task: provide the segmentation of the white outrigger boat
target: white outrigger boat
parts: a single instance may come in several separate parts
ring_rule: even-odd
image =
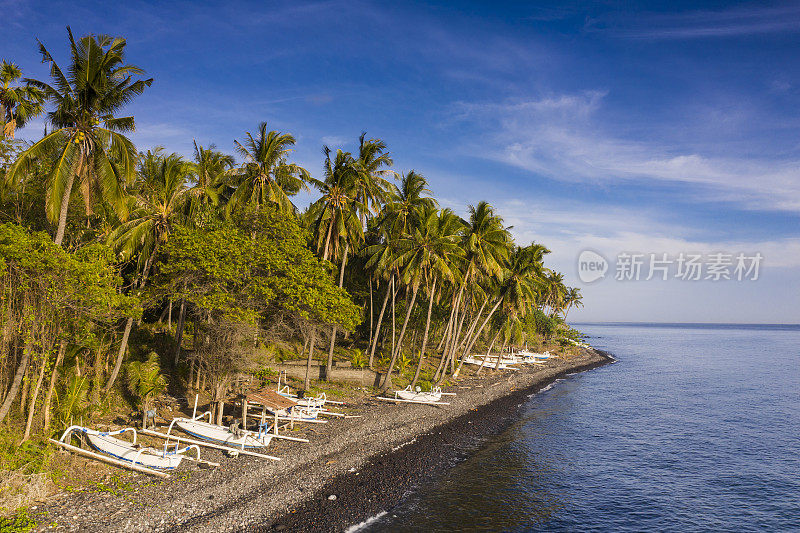
[[[167,441],[162,450],[142,446],[137,443],[137,431],[131,427],[109,432],[103,432],[80,426],[70,426],[57,442],[67,449],[73,449],[69,442],[73,434],[78,433],[85,435],[88,442],[94,449],[104,454],[125,462],[148,469],[173,470],[178,467],[181,461],[185,458],[200,462],[199,455],[199,447],[195,445],[190,445],[180,449],[176,443],[172,449]],[[132,443],[115,437],[127,432],[133,433]],[[195,450],[195,459],[186,455],[191,450]]]
[[[173,419],[167,431],[168,436],[175,425],[182,431],[198,439],[238,449],[243,449],[263,448],[268,446],[274,435],[270,432],[266,423],[260,424],[257,432],[239,428],[235,425],[228,427],[211,423],[211,413],[208,411],[200,415],[190,418],[177,418]],[[208,415],[209,422],[202,420]]]
[[[278,377],[277,392],[280,395],[293,401],[298,405],[302,407],[317,408],[321,409],[323,413],[326,412],[324,408],[326,404],[339,405],[344,405],[344,402],[329,400],[325,392],[321,392],[317,397],[300,397],[297,395],[291,393],[288,385],[281,386],[281,378],[285,371],[281,371]]]
[[[448,395],[455,396],[455,393],[450,393],[442,392],[440,387],[435,387],[432,391],[423,392],[420,387],[416,387],[413,391],[410,385],[403,390],[395,391],[394,398],[382,397],[375,397],[380,400],[385,401],[438,405],[449,405],[449,403],[440,401],[443,395]]]
[[[535,362],[545,361],[552,357],[552,354],[548,351],[541,353],[533,352],[526,350],[518,350],[517,353],[518,355],[526,359],[531,360],[531,359]]]
[[[464,363],[491,368],[495,368],[503,370],[518,370],[518,368],[510,365],[519,364],[516,360],[505,358],[501,359],[499,365],[497,357],[492,357],[486,358],[484,364],[484,356],[478,355],[473,356],[466,356],[464,359]]]

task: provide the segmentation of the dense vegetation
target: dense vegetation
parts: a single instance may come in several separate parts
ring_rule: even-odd
[[[124,39],[94,34],[77,39],[69,32],[69,60],[61,66],[41,43],[41,57],[51,70],[49,80],[24,79],[18,66],[3,60],[0,71],[0,343],[0,422],[19,429],[18,441],[52,433],[119,400],[138,402],[144,409],[161,390],[205,389],[216,402],[225,396],[237,375],[264,369],[263,354],[323,360],[328,370],[345,352],[357,366],[407,370],[412,383],[440,381],[460,371],[460,358],[478,348],[485,350],[571,333],[562,322],[570,308],[580,304],[580,295],[543,264],[549,250],[541,244],[516,244],[498,212],[485,201],[469,206],[466,219],[439,207],[424,176],[413,171],[397,176],[385,142],[362,135],[354,153],[323,147],[324,174],[317,177],[291,161],[292,134],[271,131],[265,122],[234,143],[235,156],[198,143],[189,159],[156,146],[139,152],[125,134],[134,130],[134,117],[124,116],[125,106],[152,85],[143,70],[126,62]],[[15,140],[15,131],[46,110],[48,130],[40,140],[30,143]],[[301,212],[290,199],[301,190],[317,190],[321,196]],[[389,371],[383,387],[392,385]]]

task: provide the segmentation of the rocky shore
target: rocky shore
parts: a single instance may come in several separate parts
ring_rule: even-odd
[[[312,443],[303,444],[281,441],[270,445],[270,453],[283,458],[279,463],[250,457],[227,458],[221,454],[208,453],[205,457],[223,463],[218,469],[181,471],[167,481],[155,481],[145,476],[131,476],[128,483],[114,490],[66,494],[38,511],[40,530],[79,531],[316,531],[341,531],[395,505],[413,487],[437,476],[464,453],[466,443],[478,443],[487,436],[503,430],[527,396],[566,374],[587,370],[614,361],[607,353],[583,348],[578,355],[557,359],[515,372],[486,373],[478,378],[465,378],[447,391],[458,394],[448,399],[450,406],[394,405],[365,398],[351,408],[360,418],[339,419],[306,430]]]

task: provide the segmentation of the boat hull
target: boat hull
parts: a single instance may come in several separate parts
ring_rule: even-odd
[[[174,424],[184,432],[199,439],[240,449],[260,448],[268,446],[272,438],[270,434],[263,435],[259,438],[249,434],[239,437],[234,434],[226,427],[197,420],[187,419],[177,419]]]
[[[177,468],[183,458],[181,455],[176,454],[158,455],[135,447],[129,443],[111,436],[88,433],[86,435],[90,445],[98,451],[121,460],[147,467],[163,470],[171,470]]]
[[[404,390],[396,392],[396,398],[409,401],[428,402],[432,403],[441,401],[442,393],[426,392],[419,392]]]

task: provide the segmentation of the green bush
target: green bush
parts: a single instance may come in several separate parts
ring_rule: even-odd
[[[367,358],[360,349],[355,349],[350,357],[351,364],[353,368],[364,368],[367,364],[368,360]]]

